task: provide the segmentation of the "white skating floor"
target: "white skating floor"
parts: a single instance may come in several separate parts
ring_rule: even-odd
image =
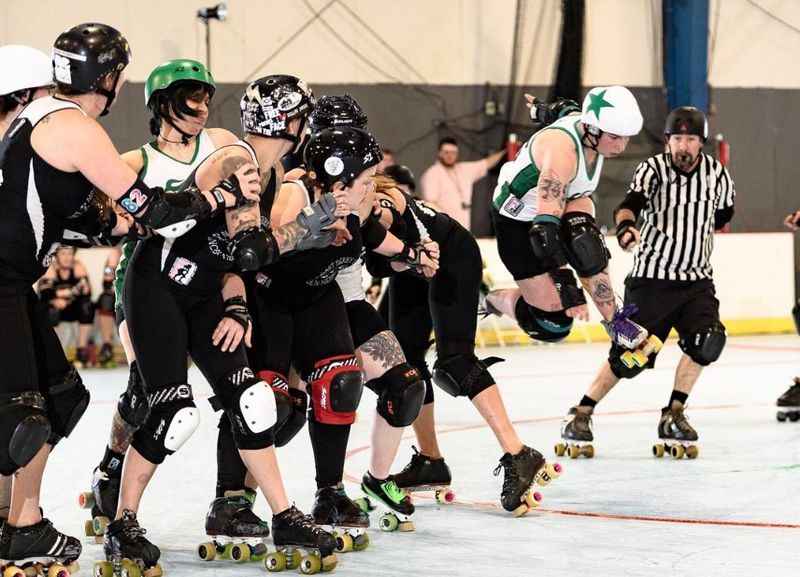
[[[618,386],[600,406],[595,417],[595,459],[560,457],[565,473],[545,489],[541,508],[517,520],[498,507],[501,478],[491,476],[501,454],[493,436],[466,399],[454,399],[437,390],[437,411],[442,449],[452,470],[457,501],[440,507],[430,497],[417,499],[416,532],[386,534],[371,528],[372,545],[364,552],[339,555],[338,575],[518,576],[547,574],[604,576],[639,575],[722,576],[796,575],[800,557],[800,423],[776,423],[774,402],[800,370],[800,339],[789,336],[732,338],[720,361],[705,371],[690,399],[689,418],[700,434],[700,456],[696,461],[653,458],[651,451],[660,410],[669,396],[679,350],[671,340],[660,356],[657,368]],[[156,474],[139,515],[151,539],[163,549],[162,564],[168,576],[258,575],[266,573],[261,564],[237,565],[223,561],[205,563],[196,558],[196,546],[204,540],[204,515],[214,492],[216,420],[205,398],[210,390],[197,371],[191,372],[203,424],[177,455],[171,456]],[[562,416],[581,397],[608,349],[605,344],[520,347],[480,352],[506,357],[507,361],[492,368],[523,441],[552,458]],[[84,371],[84,378],[92,392],[93,402],[72,436],[56,449],[46,473],[42,502],[47,515],[63,531],[80,536],[87,513],[77,507],[76,495],[87,488],[91,470],[101,458],[114,405],[127,380],[127,369]],[[304,512],[310,510],[314,492],[314,469],[306,431],[278,453],[290,496]],[[351,436],[345,475],[352,498],[360,494],[354,482],[366,468],[374,396],[365,391],[362,412]],[[81,561],[84,576],[101,555],[101,546],[86,543]],[[409,460],[413,439],[407,435],[394,468]],[[259,497],[256,511],[269,519],[265,501]]]

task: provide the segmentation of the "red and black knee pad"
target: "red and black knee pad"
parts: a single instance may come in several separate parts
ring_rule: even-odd
[[[350,354],[330,357],[317,362],[312,372],[303,379],[311,386],[311,397],[315,420],[321,423],[337,425],[349,425],[355,421],[356,412],[362,395],[364,381],[361,369],[355,356]]]

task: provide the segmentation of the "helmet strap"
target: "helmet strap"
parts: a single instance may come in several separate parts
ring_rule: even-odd
[[[584,124],[584,130],[581,139],[581,144],[586,147],[591,149],[597,152],[599,141],[603,133],[601,129]]]
[[[120,77],[120,72],[115,72],[114,79],[112,87],[110,90],[100,87],[99,87],[94,91],[102,96],[106,96],[106,102],[102,112],[100,114],[101,117],[106,116],[109,112],[111,106],[115,98],[119,79]]]
[[[187,145],[197,135],[192,135],[183,131],[173,122],[171,118],[165,117],[163,120],[179,133],[181,136],[181,141],[172,141],[166,138],[160,133],[159,133],[158,137],[165,141],[170,143]]]

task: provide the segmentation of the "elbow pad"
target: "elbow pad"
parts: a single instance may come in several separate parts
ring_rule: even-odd
[[[159,187],[148,188],[141,180],[137,179],[128,191],[121,197],[117,201],[120,206],[135,218],[139,224],[152,229],[157,233],[167,238],[175,238],[181,236],[193,228],[199,221],[209,218],[213,212],[210,205],[196,187],[190,187],[180,192],[167,194]]]

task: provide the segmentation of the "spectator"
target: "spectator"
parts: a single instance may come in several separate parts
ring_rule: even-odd
[[[41,301],[49,307],[50,318],[54,327],[64,322],[79,322],[76,356],[76,365],[85,367],[89,360],[88,342],[94,321],[94,308],[91,298],[91,289],[86,269],[82,263],[75,258],[74,247],[62,246],[57,249],[53,263],[37,284]]]
[[[466,228],[470,229],[470,214],[472,202],[473,186],[475,182],[486,176],[488,170],[495,166],[505,154],[505,150],[499,151],[477,161],[458,162],[459,151],[457,141],[451,137],[444,137],[439,144],[437,162],[426,170],[421,177],[422,199],[438,206],[440,210],[455,219]]]

